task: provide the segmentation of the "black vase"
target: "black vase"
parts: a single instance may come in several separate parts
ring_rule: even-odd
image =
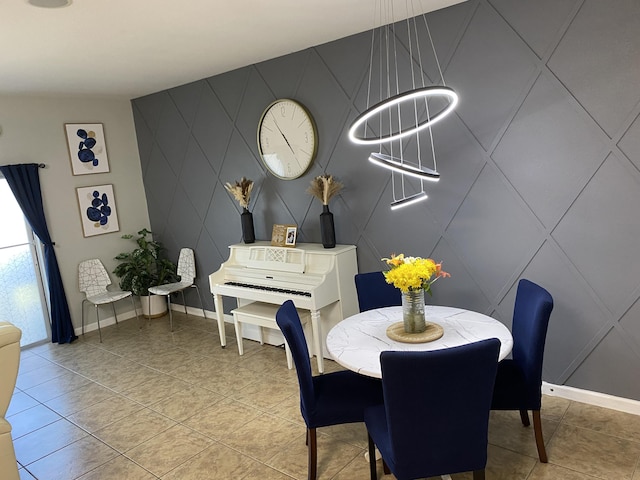
[[[321,237],[324,248],[334,248],[336,244],[335,231],[333,215],[329,210],[328,205],[323,205],[323,211],[320,215],[320,219]]]
[[[253,221],[252,213],[245,208],[244,207],[241,216],[242,236],[244,243],[248,244],[255,242],[255,237]]]

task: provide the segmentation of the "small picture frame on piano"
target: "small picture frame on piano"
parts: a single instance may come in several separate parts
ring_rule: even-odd
[[[297,231],[297,225],[275,224],[273,226],[271,244],[272,246],[289,247],[293,247],[296,245]]]
[[[297,227],[295,226],[287,226],[286,231],[285,246],[293,247],[296,243],[297,231]]]

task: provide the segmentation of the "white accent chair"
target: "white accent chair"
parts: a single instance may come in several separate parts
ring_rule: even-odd
[[[18,373],[20,357],[20,340],[22,333],[20,329],[7,322],[0,322],[0,445],[0,475],[3,480],[19,480],[18,468],[11,433],[12,426],[5,418],[14,390]]]
[[[187,307],[184,295],[184,290],[188,288],[195,288],[200,302],[203,313],[203,317],[206,317],[202,300],[198,286],[194,283],[196,277],[195,258],[193,250],[189,248],[181,248],[177,266],[177,274],[180,278],[180,282],[171,283],[148,288],[149,296],[149,306],[151,301],[151,295],[162,295],[167,297],[171,331],[173,331],[172,313],[170,295],[176,292],[181,292],[186,315],[188,315],[187,311]]]
[[[82,334],[84,334],[84,308],[85,302],[89,302],[95,306],[96,317],[99,332],[100,342],[102,342],[99,314],[99,305],[111,304],[116,323],[117,325],[118,321],[114,304],[115,302],[125,298],[130,297],[136,316],[138,320],[138,314],[132,292],[119,290],[108,290],[107,288],[112,282],[102,262],[98,259],[90,259],[80,262],[78,271],[79,273],[79,290],[84,293],[86,297],[82,303]]]

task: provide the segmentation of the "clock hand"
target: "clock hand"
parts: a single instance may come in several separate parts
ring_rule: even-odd
[[[276,126],[276,127],[281,135],[284,139],[287,145],[292,152],[296,160],[299,163],[298,159],[294,150],[290,144],[288,140],[282,131],[277,122],[275,115],[272,112],[272,117]]]

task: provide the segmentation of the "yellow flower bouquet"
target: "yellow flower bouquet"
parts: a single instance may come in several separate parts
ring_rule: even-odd
[[[411,291],[416,291],[423,290],[427,292],[431,295],[431,285],[440,278],[450,277],[450,274],[442,270],[442,263],[437,263],[433,260],[429,258],[413,257],[405,257],[403,253],[398,255],[393,255],[389,258],[382,258],[390,267],[390,270],[384,272],[386,282],[393,285],[404,293]]]
[[[396,255],[392,254],[391,258],[382,258],[390,268],[387,272],[383,272],[386,282],[401,290],[402,294],[402,307],[404,332],[410,334],[419,334],[428,329],[425,318],[424,295],[425,290],[431,295],[431,285],[440,278],[450,277],[450,274],[442,270],[442,263],[437,263],[430,258],[412,257],[406,257],[402,254]]]

